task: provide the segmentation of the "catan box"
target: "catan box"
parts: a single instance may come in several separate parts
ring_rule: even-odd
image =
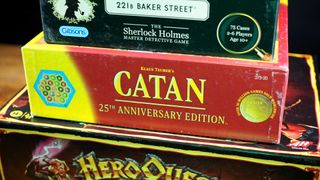
[[[97,46],[120,49],[131,49],[135,50],[169,52],[218,56],[244,59],[261,60],[273,60],[275,53],[275,48],[279,2],[279,0],[227,0],[223,1],[213,0],[180,0],[178,1],[168,0],[58,0],[40,0],[43,27],[45,39],[48,43],[53,43],[77,45],[92,46]]]
[[[132,129],[75,122],[71,121],[32,117],[30,111],[27,90],[22,91],[5,106],[0,112],[0,172],[2,180],[21,179],[154,179],[196,180],[263,179],[273,179],[290,180],[294,179],[313,180],[318,180],[320,176],[319,115],[319,92],[317,88],[317,79],[313,60],[311,56],[303,55],[292,55],[290,62],[290,74],[284,121],[281,126],[281,144],[270,144],[253,142],[225,140],[203,137]]]
[[[45,43],[42,33],[36,37],[22,48],[23,59],[30,100],[31,110],[34,116],[70,120],[140,129],[213,137],[278,143],[286,94],[288,76],[287,31],[287,6],[281,3],[277,46],[277,55],[274,62],[242,60],[235,60],[231,61],[227,58],[207,56],[113,49],[82,46],[77,46],[50,44]]]

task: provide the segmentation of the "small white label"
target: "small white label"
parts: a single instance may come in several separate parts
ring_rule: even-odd
[[[113,15],[137,16],[142,17],[168,18],[169,19],[181,19],[190,20],[205,21],[209,18],[210,4],[205,0],[175,0],[177,1],[169,0],[138,0],[140,1],[134,0],[105,0],[105,10],[108,14]]]

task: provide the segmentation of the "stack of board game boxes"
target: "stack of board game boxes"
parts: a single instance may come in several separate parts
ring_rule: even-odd
[[[217,139],[213,138],[143,130],[57,120],[47,118],[31,117],[27,90],[23,90],[6,105],[0,112],[0,176],[3,180],[8,179],[125,179],[166,179],[171,180],[200,179],[204,180],[209,179],[219,180],[236,179],[273,179],[290,180],[295,179],[318,180],[320,172],[320,156],[319,135],[320,109],[314,61],[311,56],[301,55],[290,55],[290,75],[283,123],[280,144],[275,144]]]
[[[287,11],[286,3],[281,3],[277,0],[242,1],[232,0],[225,2],[201,0],[180,0],[176,2],[168,0],[141,1],[129,0],[124,1],[56,0],[48,1],[40,0],[44,33],[39,35],[26,45],[22,49],[32,115],[36,116],[92,123],[162,132],[273,143],[278,143],[280,138],[280,127],[284,110],[288,76]]]
[[[287,2],[276,0],[243,1],[229,0],[223,2],[214,0],[152,0],[125,0],[121,1],[107,0],[40,0],[43,27],[43,31],[22,48],[27,87],[1,111],[0,140],[0,170],[2,179],[15,179],[19,177],[47,179],[231,179],[239,177],[246,179],[266,178],[287,179],[295,177],[319,178],[318,113],[312,111],[308,116],[314,118],[306,123],[284,122],[287,110],[301,104],[301,99],[286,106],[287,89],[289,76],[287,30]],[[312,108],[320,110],[315,81],[310,75],[309,90],[314,96],[308,100]],[[306,56],[295,56],[302,64],[307,62],[306,72],[314,72],[313,60]],[[234,166],[242,166],[236,171],[229,170]],[[17,148],[22,145],[26,148],[23,152]],[[258,168],[253,172],[249,169],[253,165]],[[20,161],[12,166],[12,160]]]

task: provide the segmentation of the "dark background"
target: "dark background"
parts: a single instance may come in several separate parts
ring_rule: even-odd
[[[289,0],[289,51],[293,53],[302,53],[316,55],[320,55],[320,16],[319,12],[320,4],[320,0]],[[9,0],[9,2],[3,2],[1,9],[1,14],[0,43],[9,43],[22,45],[26,43],[42,30],[40,13],[39,0],[23,1],[17,1]]]

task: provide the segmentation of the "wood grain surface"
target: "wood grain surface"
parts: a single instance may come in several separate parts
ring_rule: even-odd
[[[21,46],[18,45],[0,44],[0,107],[1,107],[16,94],[19,90],[25,86],[25,79],[23,66],[21,50]]]

